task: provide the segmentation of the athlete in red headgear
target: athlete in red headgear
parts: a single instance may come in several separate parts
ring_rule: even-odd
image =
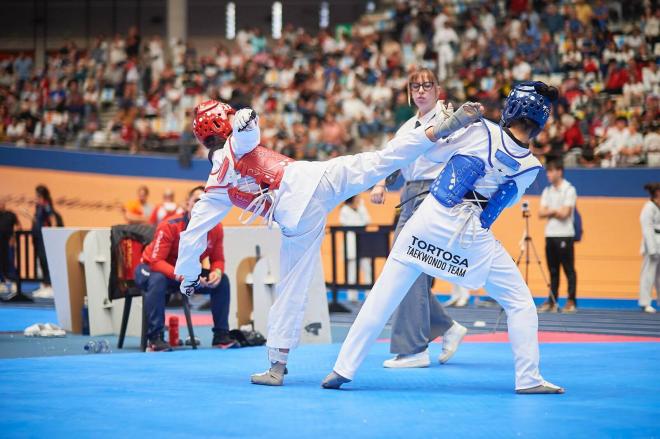
[[[384,150],[340,157],[324,162],[295,161],[259,144],[260,133],[256,111],[248,108],[235,112],[228,105],[215,101],[207,101],[197,107],[194,114],[193,131],[198,140],[209,149],[209,157],[213,166],[206,185],[206,192],[194,207],[188,227],[181,235],[178,258],[174,273],[184,277],[180,291],[186,295],[193,295],[201,270],[199,256],[205,250],[207,232],[222,220],[234,204],[249,215],[248,222],[259,216],[278,223],[282,233],[280,257],[280,280],[277,285],[277,298],[269,313],[267,344],[271,368],[264,373],[252,375],[253,384],[282,385],[289,350],[298,344],[304,315],[307,293],[314,271],[309,267],[320,266],[320,248],[324,235],[327,214],[344,200],[369,188],[393,172],[403,167],[434,146],[436,140],[477,119],[482,111],[479,104],[467,103],[453,113],[440,102],[438,108],[439,115],[435,126],[421,127],[390,141]]]

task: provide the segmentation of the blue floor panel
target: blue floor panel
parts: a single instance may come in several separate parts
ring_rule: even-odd
[[[53,323],[57,324],[58,321],[55,308],[18,307],[2,306],[0,309],[0,332],[9,331],[22,331],[26,328],[36,323]]]
[[[323,390],[318,386],[333,364],[340,345],[303,346],[292,354],[286,386],[277,389],[250,385],[249,373],[265,368],[265,350],[261,348],[230,350],[207,350],[152,354],[100,355],[0,360],[0,430],[4,437],[146,437],[151,434],[161,437],[293,438],[368,437],[380,438],[463,437],[495,438],[530,437],[574,438],[579,437],[660,437],[660,381],[656,378],[660,359],[660,343],[543,344],[541,348],[544,377],[567,388],[566,395],[515,395],[513,391],[513,370],[510,346],[502,343],[466,343],[447,366],[434,364],[429,369],[387,370],[380,363],[389,356],[387,343],[376,345],[354,381],[342,391]],[[441,346],[432,346],[434,359]]]

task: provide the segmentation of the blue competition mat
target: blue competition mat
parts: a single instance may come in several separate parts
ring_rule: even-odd
[[[2,306],[0,309],[0,332],[17,331],[22,331],[29,326],[36,323],[52,323],[57,324],[57,318],[55,308],[46,308],[26,307]]]
[[[428,369],[390,370],[381,368],[382,361],[389,357],[387,343],[377,343],[354,381],[341,391],[323,390],[318,386],[333,364],[340,345],[303,346],[291,355],[286,385],[278,389],[249,384],[249,374],[265,369],[266,356],[263,348],[188,351],[154,354],[99,355],[1,360],[0,369],[0,429],[5,437],[173,437],[284,438],[371,437],[378,438],[467,437],[490,438],[533,437],[569,438],[582,437],[659,437],[660,382],[656,377],[660,360],[660,343],[643,343],[569,343],[542,345],[542,372],[547,379],[568,389],[565,395],[516,395],[513,391],[513,370],[510,346],[505,343],[466,343],[448,365],[434,364]],[[440,346],[434,344],[432,356],[438,355]]]

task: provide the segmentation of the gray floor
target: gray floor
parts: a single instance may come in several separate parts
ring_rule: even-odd
[[[660,337],[660,314],[646,314],[635,310],[589,309],[582,308],[576,314],[548,313],[539,315],[539,329],[543,331],[575,332],[599,334]],[[70,334],[63,338],[26,338],[19,332],[0,332],[0,358],[13,358],[70,355],[85,355],[84,346],[91,339],[107,339],[112,347],[112,353],[127,353],[139,351],[139,339],[135,337],[126,337],[124,349],[117,349],[117,336],[93,337]],[[506,331],[506,317],[497,307],[490,308],[471,306],[464,308],[447,308],[453,318],[468,328],[472,334],[500,331]],[[331,313],[332,342],[338,343],[343,341],[362,304],[344,303],[351,309],[350,313]],[[212,334],[210,327],[196,327],[195,331],[202,344],[201,349],[210,349]],[[380,338],[390,338],[389,323],[381,334]],[[187,335],[186,327],[181,327],[181,338],[185,339]],[[181,347],[177,349],[192,349],[189,347]],[[482,322],[476,327],[475,322]]]
[[[539,331],[575,332],[598,334],[660,337],[660,313],[650,314],[634,310],[598,309],[581,308],[575,314],[551,313],[539,314]],[[493,332],[497,326],[497,331],[503,331],[507,330],[505,314],[500,312],[500,307],[477,307],[473,305],[463,308],[447,308],[449,313],[456,321],[469,328],[471,333],[478,333]],[[347,327],[353,322],[361,304],[350,304],[346,304],[353,311],[349,313],[335,313],[331,315],[332,326]],[[484,327],[475,326],[475,322],[484,322]]]

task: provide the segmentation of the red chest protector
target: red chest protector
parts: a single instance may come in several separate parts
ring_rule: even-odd
[[[235,186],[231,186],[227,190],[228,195],[232,203],[239,208],[246,209],[258,197],[263,196],[269,192],[278,188],[284,175],[284,168],[289,164],[294,162],[294,160],[265,147],[259,145],[250,152],[244,155],[234,164],[234,168],[241,178],[252,177],[255,182],[248,184],[244,184],[240,182]],[[267,215],[272,203],[267,199],[263,201],[263,205],[258,214],[263,216]]]

